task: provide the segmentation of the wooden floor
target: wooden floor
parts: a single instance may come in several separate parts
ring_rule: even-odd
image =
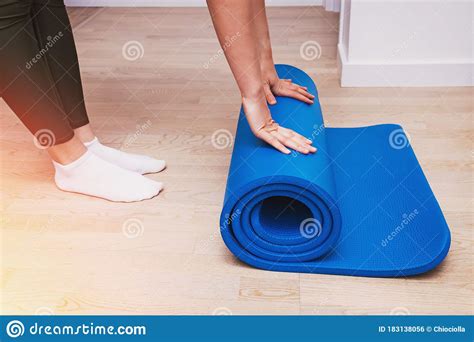
[[[45,152],[35,148],[31,137],[10,110],[0,100],[0,148],[2,204],[1,226],[1,314],[203,314],[222,313],[247,314],[472,314],[473,283],[472,254],[472,88],[340,88],[336,66],[337,15],[311,8],[269,8],[269,15],[276,61],[295,65],[309,72],[318,84],[325,118],[329,126],[356,126],[390,122],[401,123],[409,133],[413,146],[450,225],[453,243],[447,259],[437,270],[426,275],[407,279],[382,279],[270,272],[254,269],[237,261],[226,248],[218,233],[218,219],[223,199],[231,148],[215,149],[211,143],[211,136],[218,128],[234,131],[240,102],[238,92],[224,57],[214,58],[219,49],[207,10],[203,8],[107,9],[72,9],[71,13],[82,70],[87,105],[93,125],[100,138],[109,145],[166,159],[169,166],[165,173],[149,176],[165,183],[166,190],[153,200],[131,204],[118,204],[59,191],[54,187],[52,166]],[[300,45],[307,40],[315,40],[322,46],[322,57],[315,61],[306,61],[299,56]],[[121,48],[132,40],[143,45],[143,57],[134,61],[124,58]]]

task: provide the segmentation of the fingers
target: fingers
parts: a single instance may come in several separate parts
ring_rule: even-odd
[[[298,84],[294,83],[293,82],[294,85],[300,88],[302,88],[302,89],[307,91],[309,89],[305,86],[302,86]],[[310,95],[314,97],[314,96],[310,94]]]
[[[290,85],[291,85],[291,89],[296,90],[304,90],[306,94],[307,94],[309,98],[314,98],[314,95],[310,94],[307,90],[309,89],[305,86],[302,86],[298,84],[290,82],[292,81],[290,80],[286,80],[284,81],[289,81]]]
[[[294,139],[298,141],[301,145],[308,149],[310,153],[315,153],[317,150],[318,149],[310,144],[312,143],[307,143],[308,139],[305,138],[301,136],[297,135],[296,135]]]
[[[308,104],[313,104],[315,96],[308,92],[307,88],[291,82],[291,80],[287,79],[283,79],[275,85],[270,90],[276,95],[284,96],[294,98],[300,101],[304,102]]]
[[[310,144],[312,144],[311,140],[308,139],[302,136],[297,133],[295,133],[296,138],[300,141],[301,144],[307,144],[308,148],[311,151],[309,152],[315,153],[317,150],[318,149]]]
[[[282,127],[281,128],[282,134],[286,135],[284,136],[289,136],[294,137],[299,140],[301,144],[306,144],[311,145],[312,143],[312,141],[311,140],[306,138],[298,133],[289,129]]]
[[[273,94],[270,89],[269,85],[267,84],[265,84],[264,87],[264,91],[267,102],[271,105],[276,104],[277,101],[276,100]]]
[[[262,135],[262,139],[281,152],[285,154],[290,154],[291,152],[288,148],[283,145],[278,138],[271,134],[267,132],[264,132]]]
[[[314,102],[312,99],[307,97],[297,90],[293,90],[289,92],[288,93],[287,97],[291,97],[308,104],[313,104]]]
[[[291,88],[293,93],[293,97],[306,103],[312,104],[314,101],[315,96],[311,94],[307,91],[307,88],[300,86],[296,84],[292,84]],[[303,97],[299,96],[302,95]]]
[[[301,144],[294,136],[288,137],[277,131],[275,131],[271,133],[274,136],[284,145],[294,150],[304,154],[308,154],[310,152],[308,147],[307,144]]]
[[[311,141],[305,138],[299,134],[289,129],[283,127],[279,127],[277,131],[268,132],[262,129],[256,133],[256,136],[269,144],[279,151],[285,154],[289,154],[292,152],[288,149],[290,148],[303,154],[307,154],[316,152],[318,150],[313,146],[311,145]]]
[[[290,138],[296,143],[303,148],[309,152],[313,153],[317,151],[315,147],[311,145],[312,141],[293,131],[289,129],[283,127],[279,127],[279,132],[284,136],[287,138]],[[294,147],[290,146],[288,146],[292,148]]]
[[[316,97],[315,96],[311,94],[306,90],[302,87],[299,87],[298,90],[298,92],[310,99],[312,100]]]

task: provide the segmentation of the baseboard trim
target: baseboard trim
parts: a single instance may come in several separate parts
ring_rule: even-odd
[[[474,68],[474,64],[471,60],[423,62],[417,61],[405,63],[397,63],[375,62],[367,63],[349,62],[342,44],[338,44],[338,63],[342,87],[419,87],[474,86],[473,72]]]

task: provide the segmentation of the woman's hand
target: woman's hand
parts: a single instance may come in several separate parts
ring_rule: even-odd
[[[288,154],[291,152],[288,148],[290,148],[301,153],[306,154],[312,153],[316,152],[316,148],[311,145],[312,141],[306,138],[290,129],[285,128],[279,125],[274,122],[270,122],[270,123],[264,126],[255,133],[256,136],[271,145],[278,150],[283,153]]]
[[[313,104],[315,96],[311,94],[307,91],[307,87],[304,87],[297,84],[293,83],[291,79],[281,79],[275,74],[271,76],[264,77],[264,90],[266,98],[268,103],[272,105],[276,103],[275,96],[281,96],[294,98],[301,101],[309,104]]]
[[[269,144],[281,152],[287,154],[291,153],[290,148],[303,154],[307,154],[316,152],[316,148],[311,145],[312,141],[306,138],[290,129],[280,126],[272,119],[265,99],[266,97],[262,95],[260,96],[248,98],[244,97],[242,98],[245,113],[251,129],[255,136]]]

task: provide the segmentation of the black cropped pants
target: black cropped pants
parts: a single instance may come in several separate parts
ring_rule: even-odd
[[[73,130],[89,123],[85,106],[76,49],[70,24],[63,0],[0,0],[0,95],[34,136],[47,132],[50,136],[49,145],[65,143],[74,136]]]

